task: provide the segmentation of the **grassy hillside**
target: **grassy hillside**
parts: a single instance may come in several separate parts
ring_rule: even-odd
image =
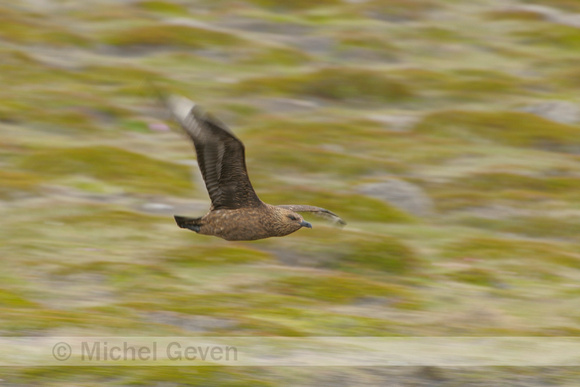
[[[575,336],[580,334],[580,314],[576,298],[580,293],[580,73],[578,66],[580,0],[475,0],[385,0],[345,1],[217,0],[105,1],[94,2],[17,0],[0,6],[0,329],[3,336],[115,335],[146,336]],[[288,237],[252,242],[227,242],[177,229],[171,215],[201,215],[210,207],[189,141],[181,135],[148,84],[193,98],[231,126],[246,145],[248,171],[261,198],[273,204],[306,203],[331,209],[346,219],[348,225],[342,231],[313,218],[314,230],[302,230]],[[257,386],[414,385],[419,386],[576,385],[577,368],[332,368],[292,369],[282,368],[163,367],[59,368],[25,367],[0,370],[0,378],[8,385],[224,385]]]

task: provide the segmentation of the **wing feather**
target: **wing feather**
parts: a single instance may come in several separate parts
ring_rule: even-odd
[[[263,205],[253,188],[248,175],[245,162],[245,152],[243,144],[226,125],[207,113],[200,107],[187,98],[173,95],[166,98],[166,103],[174,116],[194,143],[199,165],[211,200],[213,209],[233,209],[247,207],[253,207]]]
[[[346,225],[346,222],[336,214],[326,209],[314,206],[306,205],[278,205],[277,207],[288,209],[295,212],[308,212],[325,219],[330,221],[336,225],[341,226],[341,227]]]

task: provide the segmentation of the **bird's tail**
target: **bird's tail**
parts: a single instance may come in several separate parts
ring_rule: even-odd
[[[175,215],[174,214],[174,218],[178,226],[181,228],[189,229],[196,232],[199,232],[201,227],[201,217],[199,218],[194,218]]]

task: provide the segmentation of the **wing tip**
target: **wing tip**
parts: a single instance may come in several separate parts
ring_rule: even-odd
[[[286,208],[298,212],[310,212],[329,221],[333,225],[342,228],[347,225],[347,222],[333,212],[323,208],[314,206],[306,205],[279,205],[278,207]]]
[[[167,104],[172,113],[180,122],[184,122],[192,110],[197,104],[185,97],[178,95],[171,94],[167,98]]]
[[[334,223],[334,225],[341,227],[341,228],[347,225],[347,222],[345,221],[340,217],[331,211],[325,209],[321,209],[322,211],[320,212],[327,214],[328,218]]]

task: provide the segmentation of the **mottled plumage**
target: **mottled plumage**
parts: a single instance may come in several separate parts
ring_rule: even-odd
[[[332,212],[322,208],[304,205],[287,205],[275,206],[261,202],[254,190],[248,177],[245,161],[244,145],[224,124],[204,111],[190,100],[180,96],[169,96],[166,100],[167,106],[193,142],[196,151],[198,163],[212,203],[211,209],[205,216],[198,218],[174,216],[179,227],[189,229],[200,234],[217,236],[227,240],[254,240],[277,236],[284,236],[292,233],[303,227],[312,228],[311,224],[305,221],[297,212],[309,212],[331,220],[337,224],[344,225],[344,221]]]

